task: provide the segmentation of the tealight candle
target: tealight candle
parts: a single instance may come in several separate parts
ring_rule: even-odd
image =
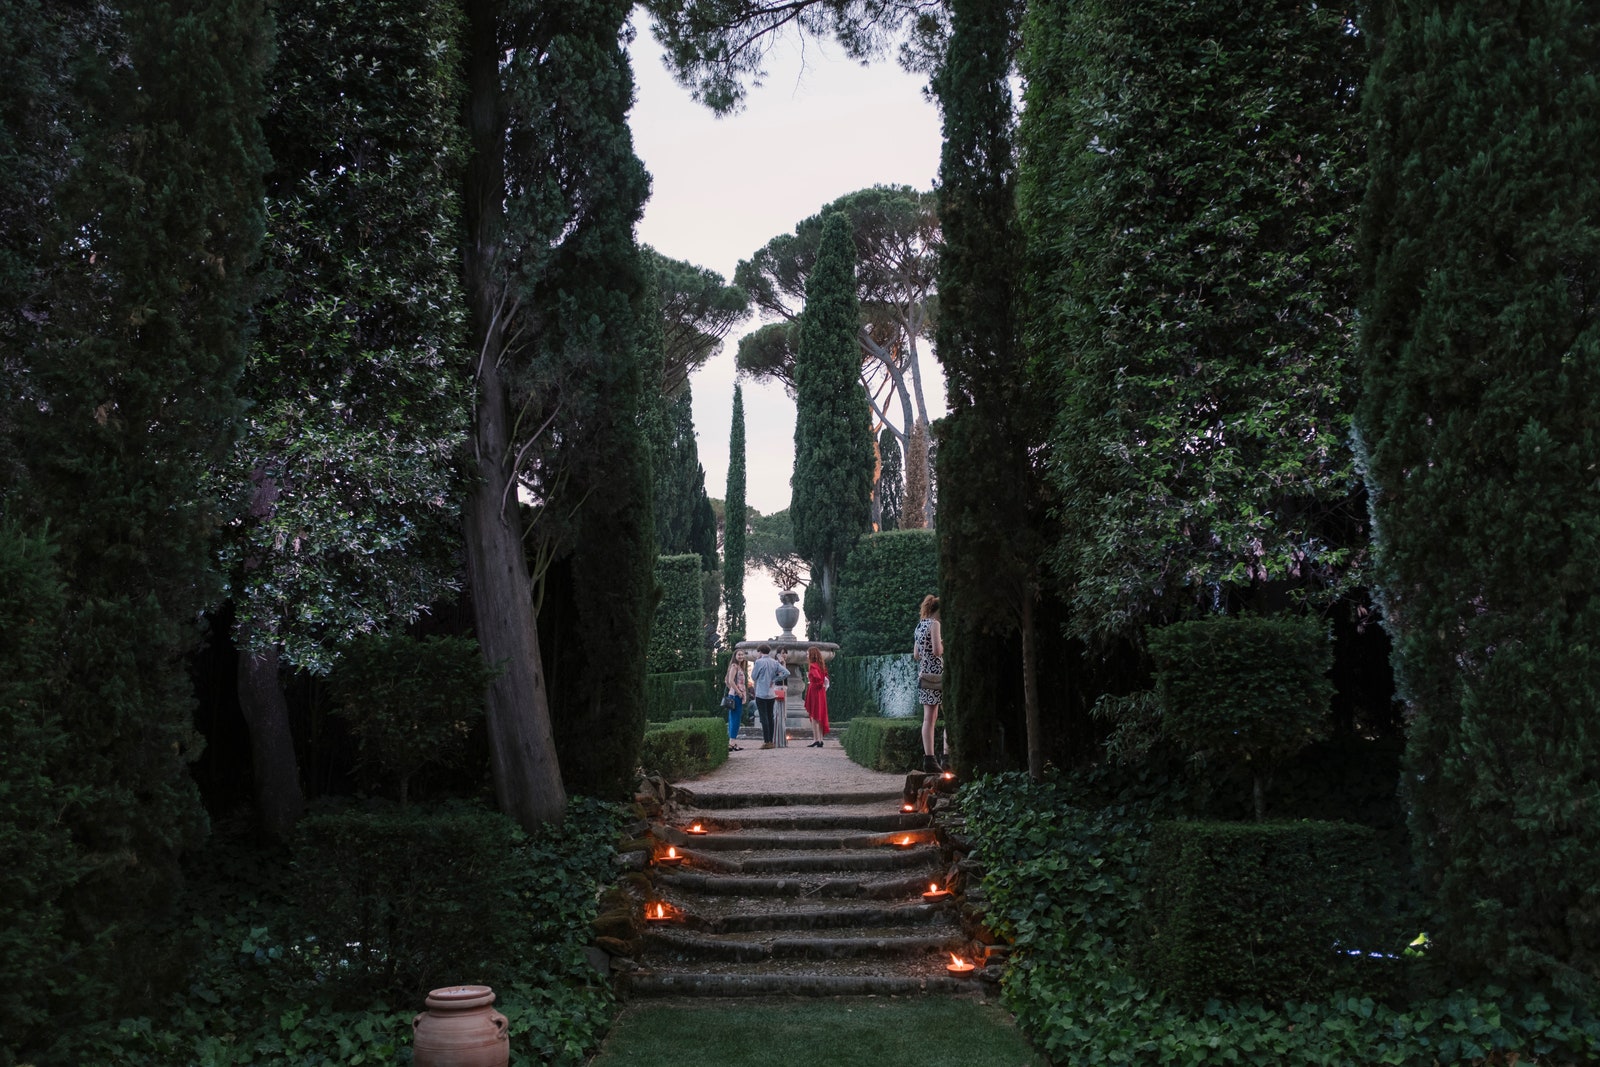
[[[947,972],[956,977],[970,977],[976,969],[975,963],[967,961],[951,953],[951,963],[946,965]]]
[[[666,905],[660,902],[646,905],[645,917],[648,922],[657,923],[671,921],[675,916],[674,911],[668,909]]]
[[[903,836],[895,842],[898,846],[903,847],[910,846],[913,842],[911,836]]]
[[[686,832],[695,835],[702,835],[709,832],[698,822],[687,828]]]
[[[667,851],[664,855],[657,856],[655,862],[660,865],[675,866],[684,863],[685,857],[677,853],[675,847],[669,847]]]
[[[922,894],[923,898],[928,901],[933,901],[942,900],[952,895],[948,889],[940,889],[937,883],[930,883],[930,889]]]
[[[915,804],[908,802],[902,805],[901,810],[904,813],[915,813]]]

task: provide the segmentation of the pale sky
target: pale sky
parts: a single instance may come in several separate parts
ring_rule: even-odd
[[[712,269],[730,280],[737,263],[841,195],[881,183],[931,189],[937,176],[941,131],[937,107],[923,96],[924,76],[904,73],[889,57],[862,68],[830,42],[786,40],[772,51],[763,87],[751,89],[743,112],[721,119],[694,101],[663,67],[659,49],[641,12],[635,11],[637,34],[632,51],[638,98],[630,117],[636,152],[652,175],[652,194],[638,228],[638,238],[665,255]],[[747,503],[764,514],[788,508],[793,460],[794,405],[780,386],[744,382],[747,454]],[[697,444],[710,496],[725,498],[734,364],[738,337],[762,324],[753,317],[737,327],[725,347],[692,377]],[[751,573],[745,581],[750,636],[776,634],[777,591],[762,574]],[[942,372],[925,345],[922,370],[932,419],[945,412]]]

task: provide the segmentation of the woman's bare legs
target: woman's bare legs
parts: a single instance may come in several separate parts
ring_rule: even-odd
[[[923,705],[923,723],[921,733],[925,756],[932,758],[935,753],[935,733],[941,705],[936,703]]]

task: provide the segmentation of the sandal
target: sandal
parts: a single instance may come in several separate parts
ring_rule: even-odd
[[[731,752],[743,751],[741,747],[736,745],[730,744],[728,751]]]

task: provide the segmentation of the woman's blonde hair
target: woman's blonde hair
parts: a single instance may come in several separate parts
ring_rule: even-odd
[[[919,612],[920,618],[926,619],[939,614],[940,606],[939,596],[930,594],[924,597],[921,602]]]

